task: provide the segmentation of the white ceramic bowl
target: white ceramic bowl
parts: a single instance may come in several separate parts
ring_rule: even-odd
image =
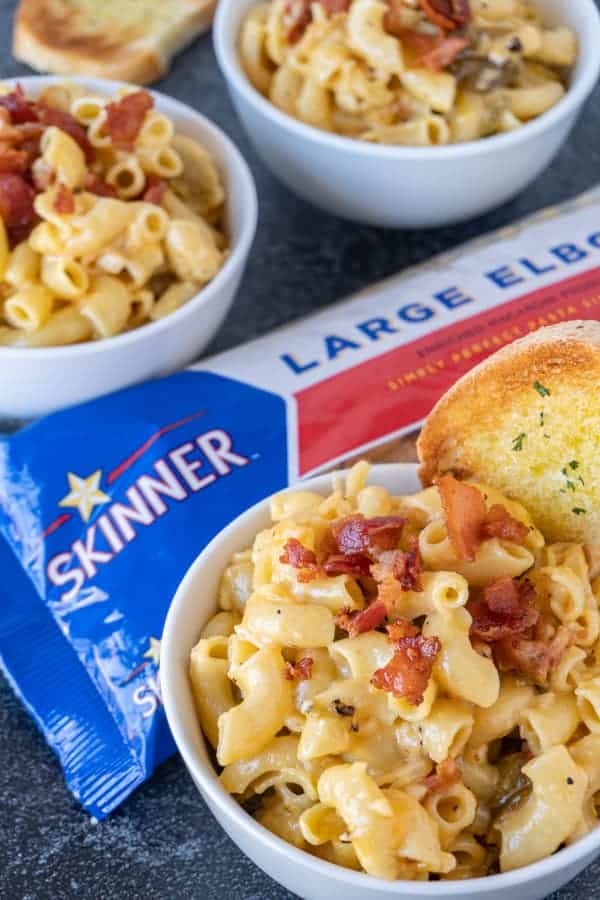
[[[200,293],[177,311],[161,320],[109,339],[65,347],[34,349],[0,347],[0,417],[31,417],[103,394],[149,378],[169,373],[194,360],[209,342],[219,328],[232,303],[246,264],[257,224],[257,197],[252,175],[238,150],[223,132],[203,116],[184,104],[156,92],[152,92],[157,108],[172,119],[178,132],[197,139],[210,151],[220,170],[226,190],[225,219],[232,250],[220,272]],[[46,85],[71,80],[84,84],[92,90],[112,96],[123,84],[94,78],[28,77],[17,79],[27,93],[36,96]]]
[[[288,889],[306,900],[329,900],[333,897],[342,897],[346,900],[382,900],[393,896],[416,900],[506,900],[511,896],[518,900],[539,900],[559,888],[576,875],[600,853],[600,828],[577,843],[540,862],[506,874],[455,882],[387,882],[322,861],[288,844],[257,823],[221,786],[208,754],[195,711],[188,673],[190,651],[197,641],[202,627],[215,611],[219,579],[233,553],[251,545],[257,532],[269,526],[269,501],[265,500],[252,507],[213,539],[188,570],[173,600],[166,620],[161,649],[161,686],[166,713],[176,744],[197,787],[217,820],[237,845],[265,872]],[[374,465],[370,479],[371,483],[381,484],[395,494],[409,493],[419,489],[416,465]],[[331,475],[326,475],[303,481],[302,488],[327,494],[331,488]]]
[[[579,36],[580,54],[568,93],[552,110],[517,131],[464,144],[427,148],[395,147],[376,145],[328,133],[302,123],[279,111],[252,86],[241,66],[237,47],[241,23],[258,0],[220,0],[214,26],[214,44],[221,69],[227,81],[233,102],[262,160],[288,187],[325,210],[350,219],[372,225],[415,228],[451,224],[485,212],[516,195],[546,168],[563,144],[600,73],[600,16],[593,0],[533,0],[548,23],[569,25]]]

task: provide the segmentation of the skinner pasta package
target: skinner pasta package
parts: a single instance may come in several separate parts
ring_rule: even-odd
[[[119,804],[174,748],[162,707],[160,683],[160,641],[168,604],[187,567],[215,534],[251,504],[301,478],[416,430],[435,402],[460,375],[501,346],[541,326],[566,319],[600,319],[600,196],[600,191],[448,254],[312,317],[182,372],[49,416],[0,443],[0,555],[4,597],[0,614],[0,651],[4,672],[60,758],[70,790],[95,817],[102,818]]]

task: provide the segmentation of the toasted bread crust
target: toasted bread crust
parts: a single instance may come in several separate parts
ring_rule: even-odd
[[[150,83],[165,74],[173,55],[210,26],[216,5],[216,0],[185,0],[168,33],[157,33],[144,22],[131,23],[126,21],[117,28],[113,19],[106,18],[101,3],[98,9],[96,24],[82,26],[86,11],[71,2],[68,6],[61,0],[21,0],[16,16],[13,37],[13,55],[37,70],[69,75],[88,75],[145,84]]]
[[[507,433],[517,435],[528,428],[523,425],[528,407],[534,407],[540,398],[533,389],[535,383],[552,386],[554,394],[545,401],[549,411],[553,413],[553,403],[559,390],[572,398],[574,404],[587,396],[594,411],[600,410],[600,322],[585,321],[564,323],[544,328],[505,347],[466,374],[444,395],[430,414],[418,440],[417,448],[421,465],[419,474],[424,485],[431,484],[436,475],[449,471],[462,476],[483,480],[493,474],[494,464],[503,465],[505,446],[499,447],[498,458],[482,460],[478,439],[484,434],[488,446],[493,446],[488,437],[498,431],[505,438]],[[547,530],[552,539],[586,540],[600,544],[598,529],[599,509],[590,510],[593,515],[567,517],[564,509],[553,514],[550,508],[546,516]],[[511,454],[519,462],[532,461],[539,471],[539,478],[552,478],[544,468],[545,458],[539,447],[529,456],[533,434],[530,429],[522,454]],[[503,471],[498,473],[498,479],[514,498],[527,503],[526,490]],[[572,423],[573,434],[584,425],[575,418]],[[548,503],[551,508],[553,502],[549,493]],[[553,443],[549,440],[547,445],[550,452]]]

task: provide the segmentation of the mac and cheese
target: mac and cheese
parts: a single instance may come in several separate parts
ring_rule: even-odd
[[[19,87],[0,93],[0,346],[41,347],[108,338],[160,318],[178,309],[215,277],[226,258],[227,242],[222,225],[224,191],[218,170],[208,151],[191,138],[175,133],[172,121],[154,108],[152,97],[145,91],[121,91],[112,102],[73,83],[45,88],[34,102]]]
[[[273,0],[257,4],[245,20],[240,34],[240,52],[245,71],[254,86],[284,112],[314,127],[375,143],[424,146],[468,141],[515,129],[553,107],[565,93],[569,69],[577,59],[577,42],[574,33],[566,27],[545,27],[534,5],[523,0],[360,0]]]
[[[600,644],[596,617],[598,591],[583,548],[573,544],[547,545],[525,509],[492,489],[446,477],[414,496],[394,497],[381,487],[367,483],[369,465],[359,462],[326,498],[310,491],[287,492],[271,499],[272,526],[257,535],[252,547],[236,554],[222,576],[218,612],[205,627],[191,655],[190,675],[200,723],[221,768],[220,783],[266,827],[297,847],[322,858],[385,879],[467,878],[510,870],[541,859],[596,827],[600,792]]]

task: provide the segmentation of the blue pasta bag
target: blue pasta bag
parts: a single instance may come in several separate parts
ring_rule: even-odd
[[[241,511],[288,482],[285,400],[277,395],[211,372],[190,371],[129,389],[47,417],[0,443],[0,560],[3,596],[0,617],[0,655],[5,673],[59,757],[69,789],[98,820],[108,814],[174,750],[161,701],[159,670],[161,633],[169,603],[185,571],[206,543]]]

